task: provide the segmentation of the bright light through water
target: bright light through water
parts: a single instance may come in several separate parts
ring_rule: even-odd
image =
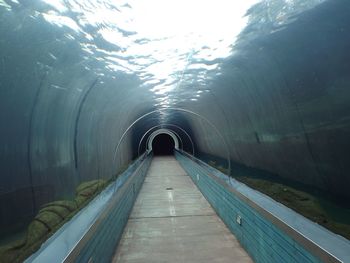
[[[194,0],[178,0],[174,1],[154,0],[106,1],[42,0],[46,3],[54,7],[57,11],[51,11],[44,15],[46,20],[61,27],[66,26],[74,31],[83,35],[85,40],[81,44],[89,54],[103,54],[108,68],[114,71],[121,71],[132,74],[136,74],[143,82],[143,87],[151,90],[155,95],[155,100],[159,106],[169,106],[179,98],[173,94],[179,94],[183,86],[184,80],[190,80],[194,83],[192,88],[200,91],[200,87],[209,77],[210,72],[220,70],[220,60],[230,56],[237,36],[247,24],[246,11],[259,0],[234,1],[230,0],[208,0],[204,1]],[[87,26],[94,26],[98,35],[109,43],[115,46],[115,51],[105,50],[94,45],[94,36],[83,28]],[[65,15],[68,10],[77,14],[75,20]],[[188,99],[195,101],[199,98],[201,93],[194,93],[193,97]],[[186,74],[192,70],[196,71],[196,75]]]

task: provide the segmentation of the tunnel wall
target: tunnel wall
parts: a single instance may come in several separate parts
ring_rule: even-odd
[[[348,51],[350,47],[350,7],[346,1],[326,1],[326,2],[296,17],[293,22],[280,28],[267,27],[271,32],[254,35],[254,25],[248,26],[235,47],[235,54],[222,65],[222,74],[213,80],[210,86],[212,91],[203,96],[200,103],[190,104],[190,109],[207,117],[220,130],[229,146],[232,160],[250,167],[259,168],[280,176],[318,188],[325,189],[334,194],[349,198],[350,177],[348,176],[350,155],[348,150],[350,145],[350,126],[348,118],[349,114],[350,56]],[[225,152],[222,144],[213,131],[202,127],[201,121],[193,119],[192,126],[196,134],[200,151],[225,158]],[[250,14],[254,19],[254,12],[260,11],[252,9]],[[267,26],[262,23],[258,27]]]
[[[22,228],[32,219],[43,204],[56,200],[68,199],[74,196],[77,185],[82,182],[99,178],[110,179],[118,173],[118,169],[130,162],[133,157],[131,133],[126,134],[116,157],[115,155],[116,146],[124,132],[130,124],[130,119],[135,119],[144,109],[146,103],[142,98],[148,94],[131,94],[130,89],[139,86],[139,80],[134,76],[117,72],[107,76],[110,71],[97,55],[93,56],[84,50],[81,45],[67,28],[53,26],[40,16],[35,17],[30,7],[8,12],[0,5],[1,36],[0,47],[1,52],[0,75],[0,118],[2,122],[0,130],[0,161],[1,173],[0,196],[0,234]],[[132,105],[129,101],[136,101],[138,105]],[[125,115],[126,110],[129,114]]]

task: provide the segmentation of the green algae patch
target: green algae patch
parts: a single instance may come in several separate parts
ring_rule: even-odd
[[[76,197],[72,200],[57,200],[43,205],[35,217],[29,225],[27,229],[25,237],[0,247],[0,263],[15,262],[23,262],[28,257],[40,248],[40,246],[64,224],[68,221],[78,212],[84,207],[98,194],[111,182],[101,179],[81,183],[76,189]]]

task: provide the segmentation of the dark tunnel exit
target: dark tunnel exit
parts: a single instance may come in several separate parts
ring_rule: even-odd
[[[167,134],[158,134],[154,139],[152,143],[153,154],[156,156],[172,155],[174,154],[174,150],[175,144],[173,139]]]

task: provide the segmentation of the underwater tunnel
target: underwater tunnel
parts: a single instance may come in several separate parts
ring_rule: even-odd
[[[184,170],[250,256],[254,262],[309,262],[300,258],[289,259],[287,255],[311,253],[304,257],[313,262],[350,262],[350,215],[350,6],[347,0],[160,1],[60,0],[0,0],[0,262],[42,262],[29,257],[46,246],[44,242],[52,239],[87,207],[117,181],[113,196],[119,195],[135,173],[146,174],[146,170],[164,172]],[[271,252],[258,240],[251,243],[250,234],[230,226],[222,207],[231,194],[239,196],[243,203],[234,207],[240,211],[254,209],[249,218],[260,213],[267,218],[262,225],[275,225],[282,233],[271,241],[286,236],[286,244],[299,242],[302,249],[270,258],[278,249]],[[268,217],[274,206],[296,213],[280,212],[288,219]],[[234,216],[235,224],[244,226],[247,216],[239,213]],[[300,217],[298,234],[294,233],[295,227],[285,222],[296,217]],[[134,195],[142,188],[143,179],[129,186]],[[70,257],[71,262],[89,262],[89,258]],[[256,204],[266,199],[270,209]],[[110,256],[106,258],[92,262],[110,262]],[[223,185],[226,177],[232,189]],[[171,168],[167,169],[164,160],[168,160]],[[314,239],[323,241],[315,247]],[[174,165],[175,158],[183,168]],[[159,161],[159,167],[154,164],[154,159]],[[214,173],[222,179],[212,178]]]

